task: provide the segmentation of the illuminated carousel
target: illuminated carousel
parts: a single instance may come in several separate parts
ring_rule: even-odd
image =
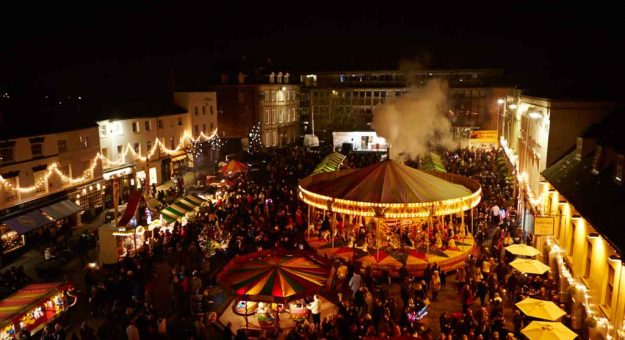
[[[299,184],[299,198],[308,204],[308,221],[311,221],[307,231],[307,243],[320,254],[332,257],[339,257],[360,263],[375,270],[386,269],[395,276],[403,265],[413,274],[421,276],[428,263],[437,263],[443,271],[451,271],[462,265],[474,247],[472,232],[473,208],[481,201],[481,187],[477,182],[464,176],[449,173],[427,172],[412,168],[391,160],[387,160],[366,167],[311,175],[301,180]],[[326,223],[313,223],[325,219]],[[464,223],[470,218],[469,226]]]

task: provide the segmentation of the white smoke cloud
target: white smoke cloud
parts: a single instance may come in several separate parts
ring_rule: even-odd
[[[398,159],[399,154],[413,159],[419,154],[429,151],[435,147],[452,148],[456,146],[451,133],[451,124],[444,111],[447,104],[448,87],[446,81],[439,79],[431,79],[421,86],[411,86],[405,95],[389,100],[375,107],[372,125],[378,135],[384,137],[391,146],[391,158]]]

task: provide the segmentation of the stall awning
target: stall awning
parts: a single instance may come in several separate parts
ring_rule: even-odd
[[[181,198],[176,201],[171,205],[160,212],[165,220],[170,223],[185,215],[186,212],[192,211],[196,207],[200,205],[204,200],[195,195],[188,195],[182,198]]]
[[[139,203],[142,197],[142,192],[138,191],[135,191],[130,194],[126,209],[120,220],[118,221],[117,226],[119,227],[128,225],[130,221],[135,214]]]
[[[51,217],[55,220],[59,220],[68,216],[70,216],[79,212],[82,210],[80,206],[69,200],[64,200],[42,208],[41,210],[46,214]]]
[[[69,283],[43,283],[39,284],[32,284],[26,286],[4,300],[0,301],[0,325],[4,325],[4,322],[10,321],[24,313],[31,311],[33,307],[40,303],[44,300],[69,287]]]
[[[316,167],[312,173],[313,174],[329,172],[336,171],[340,165],[346,158],[346,156],[338,152],[334,152],[323,159]]]
[[[15,231],[19,234],[24,234],[43,226],[51,223],[55,221],[55,219],[47,217],[47,216],[41,213],[39,209],[36,209],[15,217],[4,220],[0,223],[8,225],[7,226],[11,229]]]

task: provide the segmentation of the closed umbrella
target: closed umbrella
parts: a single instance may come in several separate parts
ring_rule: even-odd
[[[539,250],[529,245],[521,244],[514,244],[504,248],[504,249],[514,255],[521,256],[527,256],[532,257],[537,255],[541,252]]]
[[[530,324],[521,331],[528,339],[533,340],[572,340],[577,338],[577,334],[559,322],[532,321]]]
[[[555,321],[566,314],[562,309],[557,306],[554,302],[531,298],[527,298],[515,304],[525,315],[532,317],[551,321]]]
[[[541,262],[537,260],[529,259],[516,259],[509,264],[522,273],[529,274],[534,274],[541,275],[548,271],[549,267]]]

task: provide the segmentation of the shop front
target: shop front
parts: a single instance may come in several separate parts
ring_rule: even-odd
[[[64,225],[75,225],[78,214],[82,211],[81,207],[68,199],[64,200],[22,213],[5,219],[0,222],[0,230],[2,243],[1,247],[3,255],[16,251],[26,245],[28,237],[37,229],[46,227],[55,228],[59,228]]]
[[[0,302],[0,340],[18,339],[21,332],[27,332],[29,336],[33,336],[47,325],[54,321],[71,307],[75,305],[77,301],[77,297],[72,294],[73,286],[67,282],[60,283],[53,283],[31,284],[19,290],[14,294],[5,299]]]

